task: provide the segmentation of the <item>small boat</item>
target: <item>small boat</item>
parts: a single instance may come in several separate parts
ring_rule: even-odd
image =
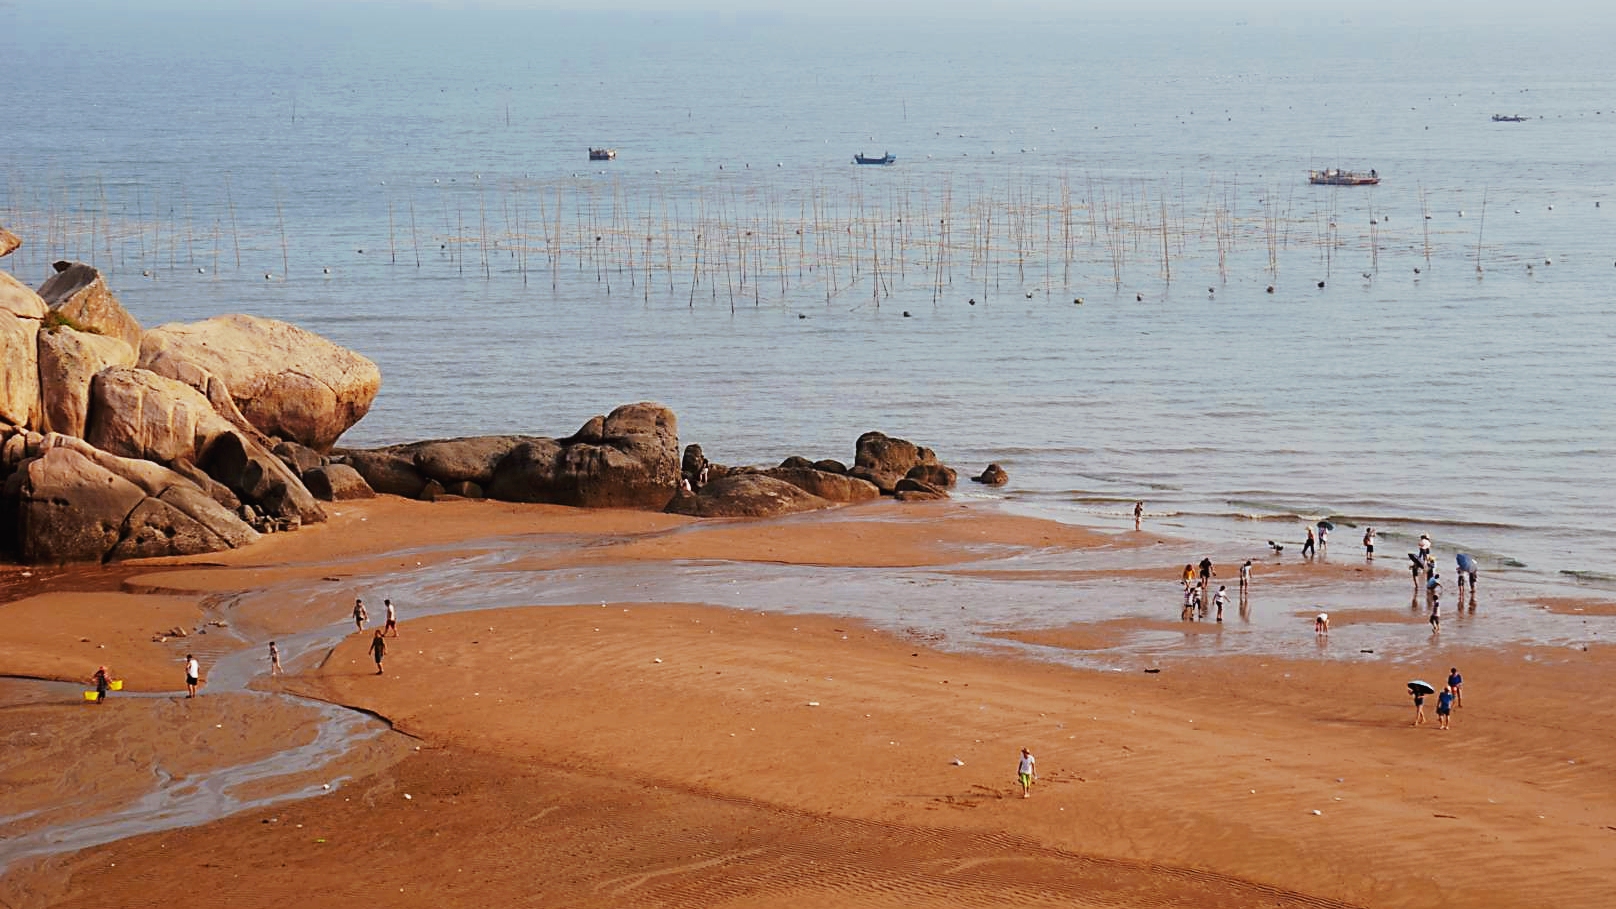
[[[1309,171],[1309,183],[1317,185],[1355,186],[1360,185],[1376,185],[1381,181],[1375,169],[1366,174],[1331,168],[1321,171]]]
[[[1494,114],[1491,118],[1493,122],[1526,122],[1528,118],[1521,115],[1510,115]]]
[[[872,157],[859,153],[854,156],[854,163],[862,165],[890,165],[896,162],[896,156],[890,153],[886,153],[882,156],[878,157]]]
[[[598,148],[590,147],[588,150],[588,156],[590,161],[603,161],[614,160],[617,156],[617,150],[608,148]]]

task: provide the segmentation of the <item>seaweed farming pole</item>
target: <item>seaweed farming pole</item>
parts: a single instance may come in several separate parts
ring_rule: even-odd
[[[1481,257],[1482,253],[1482,241],[1485,222],[1485,218],[1488,188],[1484,186],[1484,192],[1478,228],[1476,251],[1476,259],[1475,270],[1478,275],[1483,274],[1483,269]]]
[[[225,173],[225,185],[227,197],[227,204],[228,212],[231,223],[236,267],[239,272],[241,268],[241,257],[236,215],[233,204],[233,197],[229,173]]]
[[[419,254],[419,247],[415,213],[413,205],[413,195],[412,193],[409,203],[410,222],[412,238],[412,248],[414,253],[417,270],[421,267],[421,262]]]

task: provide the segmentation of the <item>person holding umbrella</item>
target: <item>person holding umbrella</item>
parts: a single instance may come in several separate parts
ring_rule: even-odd
[[[1471,607],[1474,608],[1476,601],[1476,587],[1478,566],[1475,559],[1467,554],[1461,553],[1456,556],[1457,569],[1459,580],[1459,607],[1464,607],[1464,589],[1468,580]]]
[[[1426,720],[1424,708],[1424,700],[1427,695],[1435,693],[1435,688],[1427,682],[1420,680],[1413,680],[1407,683],[1407,687],[1412,697],[1416,709],[1415,718],[1411,725],[1416,726],[1424,724]]]

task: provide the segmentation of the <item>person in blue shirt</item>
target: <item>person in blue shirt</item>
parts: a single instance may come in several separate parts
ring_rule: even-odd
[[[1462,687],[1463,681],[1462,676],[1456,667],[1451,667],[1449,676],[1447,680],[1447,687],[1453,692],[1455,700],[1455,707],[1462,707]]]
[[[1450,729],[1450,716],[1455,697],[1452,688],[1445,688],[1439,693],[1436,711],[1438,717],[1439,729]]]

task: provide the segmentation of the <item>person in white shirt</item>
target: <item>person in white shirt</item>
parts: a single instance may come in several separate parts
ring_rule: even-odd
[[[1223,617],[1224,607],[1228,599],[1225,585],[1221,585],[1212,599],[1216,607],[1216,622],[1223,622]]]
[[[1030,798],[1030,787],[1036,778],[1035,759],[1027,748],[1022,748],[1017,772],[1018,780],[1023,790],[1023,798]]]
[[[1376,540],[1376,535],[1373,527],[1366,527],[1363,539],[1363,544],[1366,554],[1366,560],[1372,560],[1374,557],[1374,551]]]
[[[393,637],[398,637],[395,608],[390,599],[384,599],[385,615],[385,623],[383,631]]]
[[[193,654],[187,654],[185,666],[187,692],[187,698],[195,697],[200,681],[200,672],[199,663]]]
[[[1239,570],[1239,590],[1243,596],[1248,593],[1250,584],[1252,566],[1252,562],[1249,558],[1242,565]]]

